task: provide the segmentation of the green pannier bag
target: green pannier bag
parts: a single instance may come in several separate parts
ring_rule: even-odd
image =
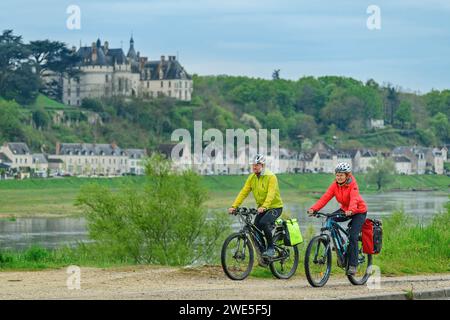
[[[283,221],[284,230],[285,230],[284,244],[287,246],[294,246],[299,244],[303,242],[303,240],[300,229],[297,219],[293,218],[294,219],[290,219]]]

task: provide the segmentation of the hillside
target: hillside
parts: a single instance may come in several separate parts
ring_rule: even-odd
[[[216,128],[224,132],[228,128],[280,128],[281,146],[299,149],[301,142],[303,151],[317,140],[324,140],[341,148],[367,147],[387,149],[400,145],[442,145],[450,142],[450,90],[431,92],[425,95],[406,93],[391,87],[383,87],[372,81],[365,83],[349,78],[339,77],[302,78],[297,81],[283,80],[268,80],[227,76],[194,76],[194,94],[191,102],[182,102],[166,98],[160,98],[149,101],[116,98],[103,100],[85,99],[81,108],[66,106],[41,94],[32,103],[22,104],[0,98],[0,141],[24,141],[35,151],[53,152],[56,142],[85,142],[108,143],[114,141],[122,146],[153,149],[160,143],[169,143],[171,133],[178,128],[186,128],[192,132],[194,120],[203,120],[203,129]],[[385,120],[385,129],[370,129],[366,123],[372,118]]]

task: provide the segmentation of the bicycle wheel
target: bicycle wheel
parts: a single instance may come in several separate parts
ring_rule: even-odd
[[[221,253],[221,261],[223,270],[228,277],[233,280],[243,280],[249,275],[253,267],[254,257],[253,249],[245,233],[234,233],[227,238],[224,242]]]
[[[274,276],[279,279],[288,279],[292,277],[295,273],[297,269],[299,261],[299,255],[298,246],[285,246],[281,234],[274,236],[274,242],[276,245],[275,250],[276,252],[275,259],[281,258],[280,260],[272,261],[269,265],[271,271]]]
[[[325,285],[329,278],[331,270],[331,266],[332,258],[331,249],[329,245],[329,240],[322,236],[315,236],[309,243],[305,255],[305,259],[304,264],[305,268],[305,272],[307,279],[311,286],[316,287],[321,287]]]
[[[367,281],[371,274],[372,259],[372,255],[368,254],[364,254],[362,250],[362,242],[358,240],[358,260],[357,273],[354,275],[347,275],[348,278],[350,282],[354,285],[362,285],[366,284]]]

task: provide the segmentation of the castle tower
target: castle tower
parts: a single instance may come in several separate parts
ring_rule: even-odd
[[[134,40],[132,36],[131,35],[130,43],[130,47],[127,56],[131,61],[136,61],[138,60],[136,52],[134,48]]]

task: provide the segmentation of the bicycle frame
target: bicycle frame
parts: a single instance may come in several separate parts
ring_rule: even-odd
[[[265,240],[264,233],[254,225],[250,214],[246,214],[238,213],[240,219],[244,224],[244,225],[240,232],[246,235],[246,239],[250,240],[257,253],[258,260],[263,260],[263,259],[267,260],[266,263],[268,262],[277,261],[281,260],[286,259],[286,254],[290,254],[283,248],[281,248],[275,244],[275,247],[282,251],[284,254],[279,257],[275,258],[262,258],[262,253],[259,248],[264,248],[266,245]],[[278,235],[275,233],[274,237]]]
[[[338,262],[338,266],[342,267],[345,266],[346,253],[347,247],[347,241],[344,241],[343,235],[348,239],[348,232],[337,222],[332,219],[333,217],[326,217],[325,225],[321,229],[321,235],[326,237],[328,241],[327,242],[327,246],[326,250],[331,250],[335,249],[337,253]],[[317,253],[318,247],[315,253],[315,258],[317,258],[318,252]]]

